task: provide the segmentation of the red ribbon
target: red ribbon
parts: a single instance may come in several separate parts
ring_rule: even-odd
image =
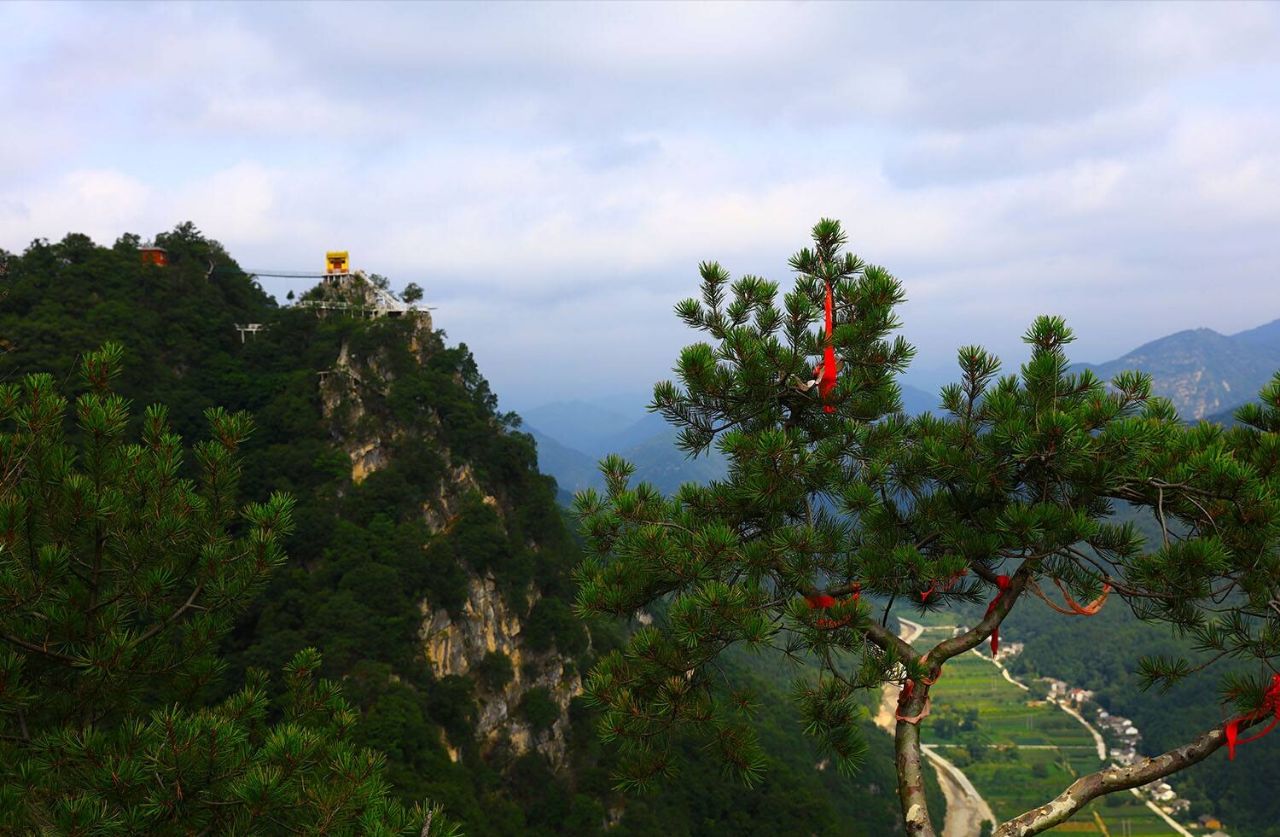
[[[995,609],[1003,595],[1010,587],[1010,577],[1002,574],[997,577],[996,581],[999,591],[988,607],[985,616],[989,616]],[[993,658],[995,657],[998,649],[999,639],[999,624],[993,629],[991,635],[991,650]]]
[[[963,569],[958,572],[951,575],[941,588],[942,591],[949,591],[956,584],[960,577],[967,575],[967,569]],[[938,591],[938,580],[932,580],[929,588],[920,594],[921,602],[926,603],[931,595]]]
[[[1054,583],[1063,595],[1067,607],[1060,606],[1047,596],[1033,578],[1028,580],[1028,588],[1054,611],[1070,616],[1092,616],[1097,614],[1105,603],[1112,589],[1109,582],[1104,582],[1100,596],[1085,606],[1075,601],[1066,585],[1060,579],[1052,578]]]
[[[898,705],[895,711],[895,720],[916,725],[930,714],[931,704],[931,695],[926,696],[924,705],[920,713],[914,716],[906,716],[902,715],[903,708],[910,700],[916,686],[914,679],[907,679],[904,683],[900,693]],[[931,685],[934,681],[925,679],[924,683]]]
[[[823,361],[815,367],[814,374],[818,382],[819,393],[824,403],[824,413],[835,413],[835,408],[827,402],[830,394],[836,385],[838,372],[838,368],[833,345],[833,302],[832,287],[829,281],[826,285],[825,308],[825,320],[826,342],[824,352]]]
[[[1280,722],[1280,674],[1274,674],[1271,684],[1265,693],[1262,705],[1259,709],[1240,717],[1228,721],[1225,728],[1229,760],[1234,760],[1236,746],[1258,740],[1273,731]],[[1239,739],[1239,725],[1244,722],[1266,717],[1269,713],[1274,716],[1271,722],[1261,731],[1247,738]]]
[[[825,610],[833,606],[838,602],[835,598],[827,594],[811,594],[805,596],[808,607],[814,609]],[[837,620],[821,616],[816,622],[817,626],[823,628],[837,628],[849,624],[853,616],[847,616],[841,620]],[[860,596],[860,584],[855,584],[852,594],[842,601],[856,603]]]

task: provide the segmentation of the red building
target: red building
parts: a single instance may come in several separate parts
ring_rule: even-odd
[[[162,267],[166,266],[168,263],[167,251],[161,247],[148,245],[139,248],[140,256],[143,264],[150,264]]]

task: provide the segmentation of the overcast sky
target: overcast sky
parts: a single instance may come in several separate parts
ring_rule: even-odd
[[[1020,336],[1036,313],[1062,313],[1080,336],[1072,356],[1101,362],[1170,331],[1203,325],[1229,334],[1280,317],[1280,4],[671,4],[67,4],[1,3],[0,247],[20,252],[33,239],[81,231],[108,245],[126,230],[148,237],[189,218],[248,268],[319,269],[326,249],[349,249],[354,266],[422,286],[450,340],[467,342],[507,408],[578,396],[644,390],[666,374],[689,334],[670,313],[676,300],[694,293],[700,259],[787,282],[786,260],[821,215],[843,219],[857,254],[894,272],[906,285],[905,334],[921,351],[911,383],[936,385],[961,343],[980,342],[1014,362],[1022,357]],[[289,283],[265,279],[266,288],[282,299]]]

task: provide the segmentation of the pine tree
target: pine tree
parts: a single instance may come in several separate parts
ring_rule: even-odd
[[[192,468],[180,438],[168,428],[164,407],[150,407],[140,419],[140,440],[133,443],[129,403],[110,389],[123,351],[110,343],[83,359],[85,390],[70,409],[49,374],[34,374],[0,388],[0,829],[7,833],[112,834],[453,834],[436,809],[406,809],[390,797],[380,755],[352,743],[355,715],[334,683],[315,678],[321,657],[306,648],[284,667],[284,699],[272,702],[266,674],[252,671],[241,689],[215,706],[200,701],[224,668],[216,650],[232,621],[284,556],[279,542],[290,530],[292,501],[282,494],[238,508],[239,449],[251,429],[247,414],[208,410],[210,438],[195,445]]]
[[[903,416],[896,382],[914,351],[895,331],[903,287],[891,274],[844,251],[846,238],[838,222],[823,219],[813,230],[813,245],[791,258],[796,283],[777,306],[779,284],[749,275],[735,281],[716,263],[701,264],[701,298],[678,303],[677,316],[710,339],[684,348],[675,369],[679,381],[657,384],[651,407],[680,429],[680,447],[694,456],[715,445],[730,461],[727,478],[665,497],[648,484],[632,485],[633,466],[614,455],[602,462],[607,492],[585,491],[575,502],[590,556],[579,570],[579,614],[630,616],[645,608],[664,616],[632,634],[626,647],[601,659],[588,677],[587,694],[601,708],[600,732],[625,758],[619,786],[639,788],[673,772],[672,731],[694,729],[748,783],[759,778],[765,760],[747,722],[752,698],[734,691],[717,670],[716,657],[734,644],[810,659],[822,670],[816,681],[798,680],[793,696],[806,729],[847,771],[861,754],[859,691],[901,684],[895,738],[900,801],[909,835],[935,835],[925,802],[919,722],[930,710],[930,690],[952,658],[997,637],[999,625],[1030,593],[1061,587],[1069,611],[1090,611],[1106,594],[1196,640],[1202,659],[1143,660],[1148,683],[1171,683],[1225,657],[1255,661],[1260,677],[1227,679],[1230,721],[1159,757],[1081,777],[1054,800],[998,826],[996,835],[1032,835],[1060,823],[1096,796],[1150,782],[1203,760],[1245,729],[1280,716],[1275,660],[1280,653],[1280,374],[1262,394],[1262,404],[1241,409],[1239,428],[1184,424],[1141,373],[1122,373],[1108,384],[1087,371],[1071,373],[1065,349],[1073,334],[1059,317],[1038,317],[1025,335],[1032,357],[1015,375],[1000,375],[999,360],[977,346],[959,349],[960,381],[943,389],[941,415]],[[896,604],[928,611],[985,604],[985,615],[972,627],[929,648],[907,642],[887,627]],[[1113,520],[1119,503],[1149,509],[1163,528],[1162,542],[1147,545],[1132,524]],[[816,329],[828,286],[834,302],[834,329]],[[831,362],[812,363],[833,348],[838,382],[825,392],[821,382]]]

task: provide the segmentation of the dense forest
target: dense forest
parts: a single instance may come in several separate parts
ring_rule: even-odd
[[[868,728],[871,752],[861,773],[851,780],[825,768],[785,703],[786,678],[803,674],[740,657],[726,671],[758,699],[757,727],[774,760],[760,786],[748,789],[724,777],[716,760],[690,742],[681,776],[648,796],[624,798],[612,789],[612,756],[595,739],[592,710],[579,698],[562,707],[545,687],[527,689],[511,712],[535,742],[548,743],[557,723],[566,744],[560,758],[477,737],[478,714],[520,672],[532,683],[552,672],[564,682],[586,670],[596,655],[617,646],[629,626],[595,621],[586,627],[569,612],[571,573],[580,553],[552,479],[537,472],[534,441],[499,404],[465,345],[452,346],[423,314],[398,318],[321,315],[311,308],[278,305],[214,242],[187,223],[155,238],[170,256],[165,268],[141,262],[137,236],[126,235],[107,248],[77,234],[9,256],[0,292],[0,382],[47,370],[70,392],[80,357],[111,339],[124,345],[123,371],[116,389],[136,405],[167,404],[174,429],[188,439],[200,437],[209,406],[248,411],[257,427],[244,448],[243,497],[256,500],[280,490],[294,498],[296,528],[284,544],[288,558],[226,642],[227,675],[207,692],[210,703],[236,690],[250,667],[276,672],[294,653],[311,646],[323,652],[323,675],[337,679],[360,713],[358,742],[387,754],[389,779],[400,799],[437,801],[473,835],[574,833],[665,834],[753,833],[882,834],[900,830],[889,740]],[[475,578],[489,578],[521,622],[522,661],[494,652],[466,673],[437,676],[423,646],[424,615],[435,611],[465,622]],[[353,471],[356,445],[376,439],[376,469]],[[243,338],[235,323],[263,323],[259,333]],[[346,370],[341,386],[325,375]]]

